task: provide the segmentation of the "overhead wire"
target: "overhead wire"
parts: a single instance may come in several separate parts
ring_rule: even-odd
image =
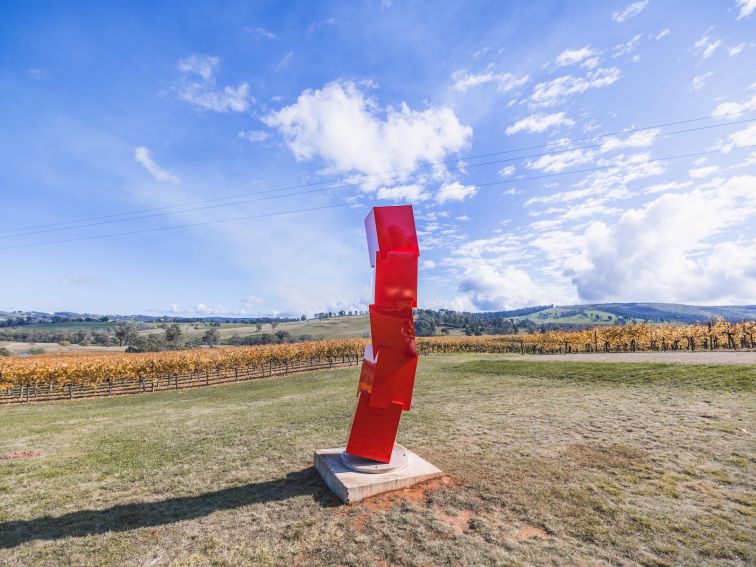
[[[354,183],[330,186],[313,189],[252,198],[225,203],[207,204],[207,205],[179,210],[153,209],[164,211],[117,219],[111,218],[74,226],[53,226],[40,230],[31,230],[17,234],[7,234],[0,236],[0,240],[30,236],[47,233],[81,229],[90,227],[145,219],[231,206],[236,206],[260,201],[304,195],[320,192],[355,187]],[[500,164],[525,159],[530,159],[556,155],[579,150],[588,150],[603,147],[603,143],[584,146],[572,147],[551,151],[471,164],[465,163],[456,167],[431,170],[424,170],[406,175],[382,180],[385,183],[400,182],[412,178],[483,166]],[[662,133],[659,137],[663,137],[746,123],[756,121],[756,117],[742,120],[734,121]],[[252,195],[264,195],[276,191],[284,191],[284,188],[252,193]],[[216,199],[197,203],[201,204],[220,200]],[[187,205],[178,205],[171,207],[165,207],[172,209]],[[644,138],[656,137],[656,133],[652,135]],[[493,156],[499,154],[487,154]]]
[[[142,209],[106,215],[102,215],[52,223],[39,224],[0,230],[0,234],[5,234],[82,223],[162,211],[170,212],[175,209],[225,201],[253,195],[260,195],[303,188],[344,182],[348,186],[364,183],[374,178],[404,171],[415,171],[415,166],[377,173],[348,176],[337,179],[323,180],[255,192],[249,192],[182,204]],[[751,113],[753,109],[723,114],[715,117],[711,115],[650,125],[583,137],[567,139],[560,142],[567,144],[598,139],[679,125]],[[446,165],[453,163],[463,163],[456,170],[468,167],[476,167],[493,163],[502,163],[506,160],[481,164],[465,164],[466,161],[491,157],[519,152],[551,147],[553,143],[514,148],[490,153],[467,156],[429,163],[430,166]],[[742,121],[721,123],[670,133],[663,133],[662,136],[695,131],[749,122],[753,119]],[[555,150],[554,154],[577,149],[587,149],[600,146],[600,143],[592,146]],[[427,170],[400,177],[405,178],[426,175],[435,171]],[[547,154],[538,154],[534,156],[518,156],[510,160],[524,159],[531,157],[539,157]],[[35,234],[30,232],[17,236],[25,236]],[[189,212],[176,210],[176,213]],[[229,203],[229,207],[237,203]]]
[[[295,210],[288,210],[255,215],[167,226],[156,227],[124,232],[85,236],[73,238],[22,244],[0,247],[0,250],[14,249],[109,238],[184,228],[211,225],[232,222],[316,211],[356,205],[354,202],[341,203]],[[479,188],[541,179],[572,174],[588,173],[616,168],[618,164],[607,164],[609,165],[550,173],[541,175],[476,184]],[[686,158],[699,157],[720,153],[756,148],[756,144],[676,155],[650,159],[623,164],[635,166],[655,162]],[[373,199],[367,203],[379,202],[384,199]]]

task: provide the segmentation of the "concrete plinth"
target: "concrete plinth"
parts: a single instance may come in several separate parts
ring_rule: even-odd
[[[414,453],[405,449],[408,461],[401,468],[378,474],[365,472],[358,472],[345,467],[340,455],[345,451],[345,447],[319,450],[314,453],[314,465],[330,489],[343,502],[348,504],[358,502],[368,497],[409,487],[422,482],[443,476],[443,472]]]

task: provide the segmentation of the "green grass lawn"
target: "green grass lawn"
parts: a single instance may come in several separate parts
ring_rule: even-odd
[[[756,367],[504,361],[485,355],[435,355],[420,360],[413,410],[403,416],[398,440],[448,473],[450,479],[433,490],[410,490],[402,495],[343,507],[326,489],[311,465],[313,450],[344,444],[351,420],[357,376],[355,368],[197,390],[29,406],[0,407],[0,455],[18,451],[39,451],[39,455],[0,460],[0,565],[529,565],[742,565],[756,562],[755,493]]]

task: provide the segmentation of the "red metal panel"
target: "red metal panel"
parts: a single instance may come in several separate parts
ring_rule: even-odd
[[[358,401],[347,447],[348,453],[383,462],[389,462],[396,437],[401,411],[410,409],[412,393],[418,357],[416,350],[412,308],[417,306],[417,283],[419,248],[411,205],[392,207],[375,207],[368,215],[365,222],[371,264],[376,268],[374,303],[370,307],[372,345],[368,347],[362,366],[358,390]]]

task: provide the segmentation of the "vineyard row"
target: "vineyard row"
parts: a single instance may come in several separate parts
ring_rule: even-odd
[[[83,353],[0,358],[0,398],[15,397],[24,387],[27,397],[30,390],[65,397],[63,391],[102,389],[105,384],[111,394],[115,384],[131,384],[128,388],[145,389],[145,383],[160,384],[176,377],[209,382],[209,377],[262,376],[273,367],[286,369],[297,367],[313,368],[325,361],[352,360],[361,356],[367,343],[366,339],[336,339],[332,340],[259,346],[133,354],[121,353]],[[707,324],[695,325],[630,325],[523,335],[422,337],[417,339],[418,353],[510,353],[535,354],[591,352],[746,349],[755,349],[756,321],[733,324],[722,321]]]

